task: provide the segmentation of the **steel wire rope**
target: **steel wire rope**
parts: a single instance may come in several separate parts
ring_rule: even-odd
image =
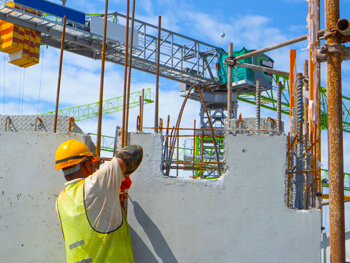
[[[23,74],[22,87],[22,91],[21,106],[21,116],[23,113],[23,103],[24,97],[25,81],[25,73],[26,71],[23,67]]]
[[[41,93],[42,81],[43,71],[43,67],[45,55],[45,48],[43,48],[42,51],[41,67],[41,71],[39,85],[38,99],[37,108],[37,115],[39,115],[40,103],[40,97]]]
[[[18,101],[18,115],[20,114],[20,110],[21,94],[21,89],[22,83],[21,85],[22,81],[22,70],[23,69],[19,68],[20,74],[19,90]]]
[[[5,54],[3,54],[4,67],[3,70],[4,74],[3,75],[4,86],[3,84],[4,88],[4,93],[3,91],[4,95],[3,101],[4,107],[3,105],[4,109],[4,114],[5,116],[6,105],[5,107],[6,103],[6,84],[5,79],[6,81],[6,77],[5,64],[6,66]]]

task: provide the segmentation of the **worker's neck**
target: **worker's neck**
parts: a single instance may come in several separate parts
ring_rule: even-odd
[[[66,175],[65,178],[68,182],[76,179],[83,179],[87,177],[89,175],[86,175],[86,174],[79,171],[78,171],[74,173],[69,175]]]

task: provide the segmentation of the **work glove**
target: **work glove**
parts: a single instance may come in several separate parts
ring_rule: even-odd
[[[125,190],[129,189],[131,186],[132,182],[130,178],[131,177],[125,177],[127,178],[123,181],[122,181],[121,185],[120,190],[122,193],[126,191]]]

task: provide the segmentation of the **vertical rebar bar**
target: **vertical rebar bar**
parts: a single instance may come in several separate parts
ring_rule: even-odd
[[[287,171],[289,174],[290,170],[290,163],[291,165],[290,158],[290,148],[289,150],[290,142],[290,132],[288,132],[287,139]],[[287,174],[287,186],[286,203],[287,207],[290,207],[289,201],[290,199],[290,190],[289,179],[289,175]]]
[[[144,130],[143,129],[143,123],[144,107],[144,89],[142,89],[142,93],[140,105],[140,131]]]
[[[159,107],[159,73],[160,55],[160,50],[161,32],[161,16],[159,16],[158,21],[158,34],[157,45],[157,49],[156,72],[156,85],[155,104],[155,133],[158,133],[158,125]]]
[[[179,138],[177,141],[177,161],[179,161]],[[177,163],[176,176],[177,178],[179,174],[178,172],[179,170],[179,166]]]
[[[303,77],[302,73],[298,73],[296,82],[297,92],[296,97],[297,119],[298,145],[297,160],[298,172],[302,172],[304,167],[303,150],[304,149],[303,144],[304,140],[303,139]],[[304,194],[306,185],[305,184],[304,174],[302,173],[298,173],[297,176],[297,186],[299,194],[299,201],[298,208],[301,209],[305,209],[305,200],[306,198]]]
[[[328,32],[325,37],[327,46],[331,47],[335,47],[333,52],[329,52],[327,58],[327,75],[328,127],[329,171],[329,187],[330,197],[329,201],[330,217],[330,251],[332,263],[341,263],[345,262],[345,238],[344,205],[344,185],[343,152],[343,140],[342,117],[342,85],[341,66],[342,60],[339,46],[340,41],[336,34]],[[328,28],[336,25],[340,17],[339,0],[325,0],[326,28]]]
[[[201,163],[203,163],[204,151],[204,129],[202,126],[201,130],[202,128],[201,143]],[[203,164],[201,164],[200,175],[201,180],[203,177]]]
[[[304,98],[304,134],[305,132],[304,145],[305,155],[304,160],[305,160],[304,164],[304,168],[306,171],[310,170],[310,160],[309,156],[310,156],[309,152],[307,150],[309,142],[309,136],[310,138],[309,131],[309,100],[306,95]],[[312,183],[311,178],[311,174],[312,173],[309,172],[305,173],[306,191],[305,196],[306,194],[306,208],[307,210],[310,206],[310,197],[311,199],[309,188],[310,184]],[[308,69],[309,65],[308,64],[308,60],[304,60],[304,76],[308,76]],[[309,89],[309,85],[308,81],[304,81],[304,88],[306,92],[307,93]]]
[[[297,83],[296,81],[297,89],[297,95],[296,99],[297,105],[297,124],[299,140],[302,141],[303,127],[303,77],[302,73],[298,73],[297,76]]]
[[[105,0],[105,7],[104,22],[103,39],[102,48],[101,67],[100,88],[99,101],[98,122],[97,133],[96,152],[97,156],[100,156],[101,144],[102,124],[102,120],[103,102],[103,98],[104,80],[105,60],[105,53],[107,34],[107,25],[108,5],[108,0]],[[100,163],[96,164],[99,168]]]
[[[127,87],[128,61],[128,56],[129,36],[129,20],[130,4],[130,0],[127,0],[127,4],[126,23],[126,27],[125,46],[124,67],[124,81],[123,100],[123,114],[122,133],[122,141],[121,148],[122,148],[126,145],[127,141],[127,136],[125,132],[126,118],[126,109],[127,91]]]
[[[116,126],[115,134],[114,147],[113,152],[113,156],[114,158],[117,154],[117,150],[118,146],[117,148],[118,144],[117,145],[118,140],[117,142],[118,134],[119,126]]]
[[[305,134],[309,135],[309,109],[308,111],[309,104],[309,100],[306,96],[304,99],[304,123],[305,131],[304,129]],[[305,60],[304,63],[304,76],[308,76],[308,60]],[[304,83],[304,87],[305,91],[308,91],[309,89],[309,85],[308,81],[305,81]],[[306,138],[307,140],[309,139],[307,138]]]
[[[59,68],[58,83],[56,101],[55,113],[54,124],[54,133],[56,133],[57,128],[58,110],[59,104],[60,90],[61,82],[62,66],[63,58],[64,42],[65,38],[66,22],[66,16],[64,16],[63,21],[63,26],[61,44],[60,61]]]
[[[192,156],[193,167],[192,171],[193,173],[192,177],[195,178],[195,171],[194,166],[195,158],[196,142],[196,119],[194,119],[194,128],[193,137],[194,135],[193,140],[193,158]]]
[[[126,110],[125,115],[126,113],[125,120],[125,146],[127,143],[128,139],[128,125],[129,115],[130,95],[131,75],[132,65],[133,45],[134,26],[135,8],[135,0],[133,0],[132,12],[131,25],[131,32],[129,57],[129,61],[128,66],[129,66],[128,71],[127,92],[126,104]]]
[[[260,98],[261,93],[259,92],[261,92],[260,87],[260,80],[256,80],[256,130],[259,130],[260,128],[260,105],[261,107],[260,103],[261,99]]]
[[[278,132],[282,133],[281,122],[281,97],[282,87],[282,83],[283,82],[279,81],[277,83],[277,128]]]
[[[290,72],[289,77],[290,103],[290,130],[293,137],[295,134],[295,129],[294,120],[295,114],[294,116],[295,110],[294,112],[295,102],[294,98],[295,94],[295,87],[296,67],[296,51],[297,50],[293,49],[291,50],[290,51]]]
[[[227,118],[230,119],[232,118],[232,66],[229,66],[228,64],[227,69]],[[228,50],[228,56],[230,59],[233,55],[233,43],[229,43]]]

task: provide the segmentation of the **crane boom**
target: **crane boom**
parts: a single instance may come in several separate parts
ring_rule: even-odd
[[[98,115],[98,108],[99,102],[92,103],[78,106],[61,109],[58,110],[58,114],[65,116],[74,117],[75,121],[81,121],[97,117]],[[104,115],[123,110],[123,96],[113,98],[109,99],[103,101],[103,107],[102,115]],[[140,98],[142,91],[138,91],[136,92],[130,93],[130,99],[129,108],[133,108],[139,106]],[[148,104],[154,102],[150,88],[144,90],[144,104]],[[43,113],[40,115],[54,115],[56,111],[48,111],[50,112]]]
[[[162,28],[161,31],[160,49],[161,57],[159,74],[163,77],[192,85],[196,85],[205,87],[217,84],[218,80],[215,74],[212,70],[215,66],[214,59],[226,52],[223,49],[176,33]],[[7,0],[0,0],[0,4],[3,3],[0,7],[0,19],[21,26],[42,32],[41,43],[56,48],[60,48],[63,26],[61,22],[62,17],[52,14],[41,16],[26,12],[25,8],[17,9],[12,7],[6,6]],[[86,15],[86,25],[68,20],[65,37],[65,50],[80,55],[95,59],[101,59],[102,43],[102,36],[96,33],[92,33],[93,28],[90,24],[95,21],[98,16],[90,15]],[[149,32],[158,32],[158,27],[136,19],[134,31],[138,40],[138,44],[133,46],[133,52],[132,67],[156,75],[157,47],[158,37],[150,34]],[[117,39],[107,38],[106,60],[118,64],[124,65],[125,55],[125,44],[123,39]],[[114,12],[108,16],[109,20],[116,21],[121,25],[125,24],[126,16],[120,13]],[[44,13],[46,11],[38,10]]]

